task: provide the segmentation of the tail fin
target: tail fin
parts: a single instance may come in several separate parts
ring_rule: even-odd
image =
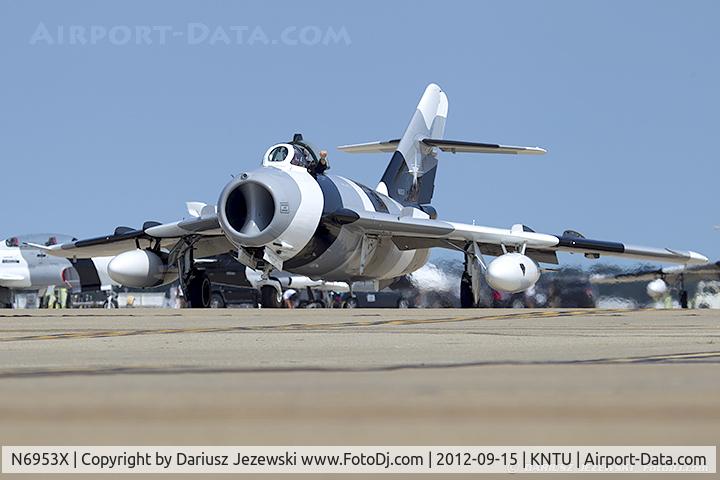
[[[429,204],[432,198],[437,165],[436,155],[431,146],[423,144],[422,140],[426,138],[441,139],[443,138],[448,109],[448,98],[438,85],[430,84],[426,89],[409,124],[394,153],[377,189],[403,204]]]

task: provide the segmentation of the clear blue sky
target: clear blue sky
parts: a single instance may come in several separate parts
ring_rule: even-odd
[[[427,82],[437,82],[451,99],[446,138],[547,147],[547,156],[442,155],[434,203],[443,218],[494,226],[524,223],[539,231],[557,234],[570,227],[594,238],[698,250],[713,258],[720,257],[718,198],[719,163],[717,157],[720,68],[720,3],[713,1],[569,1],[422,2],[414,1],[311,2],[151,1],[4,1],[0,2],[0,128],[2,235],[50,230],[88,237],[109,232],[117,225],[140,226],[144,220],[174,221],[184,216],[185,200],[215,201],[230,175],[257,166],[266,147],[299,132],[320,147],[398,137],[403,131]],[[353,156],[330,150],[332,171],[374,186],[388,161],[384,156]],[[74,45],[56,29],[86,28],[86,45]],[[341,36],[315,45],[314,34],[332,29]],[[149,46],[135,29],[153,27]],[[219,27],[228,35],[211,41],[210,36]],[[181,32],[160,42],[160,31]],[[98,38],[92,43],[87,39],[92,26]]]

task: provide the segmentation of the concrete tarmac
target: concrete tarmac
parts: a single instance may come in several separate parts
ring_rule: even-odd
[[[4,445],[334,445],[717,445],[720,439],[720,311],[531,310],[124,310],[0,311],[0,443]]]

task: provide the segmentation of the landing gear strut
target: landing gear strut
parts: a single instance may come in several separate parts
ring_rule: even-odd
[[[467,271],[464,271],[461,276],[460,289],[460,300],[461,308],[471,308],[475,307],[472,289],[472,279],[470,275]]]
[[[197,269],[194,265],[194,258],[193,251],[194,239],[187,239],[185,244],[173,253],[171,258],[176,259],[177,263],[179,281],[187,303],[190,308],[209,308],[212,296],[211,286],[210,281],[205,271]]]
[[[460,298],[461,308],[474,308],[478,306],[480,298],[480,277],[485,268],[485,264],[479,246],[475,243],[468,243],[464,250],[464,270],[461,277],[460,288]]]

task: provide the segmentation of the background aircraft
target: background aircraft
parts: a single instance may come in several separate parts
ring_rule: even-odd
[[[221,192],[217,206],[203,205],[192,218],[170,223],[147,222],[139,229],[121,227],[111,235],[50,246],[37,245],[51,254],[71,258],[89,258],[93,256],[114,256],[107,269],[112,279],[124,285],[149,288],[178,279],[192,307],[208,307],[210,300],[210,283],[206,275],[195,267],[195,259],[232,252],[242,264],[263,272],[263,280],[268,280],[273,269],[327,281],[375,281],[380,287],[425,265],[432,246],[462,251],[466,257],[462,286],[463,307],[477,303],[481,274],[493,289],[516,293],[532,287],[540,277],[538,262],[558,264],[557,251],[581,253],[592,259],[605,255],[688,264],[704,264],[708,259],[696,252],[631,246],[623,243],[591,240],[570,229],[560,236],[538,233],[521,224],[504,229],[439,220],[432,203],[439,152],[460,153],[543,154],[543,148],[443,140],[448,108],[447,95],[435,84],[428,85],[406,130],[401,139],[338,147],[343,151],[359,153],[393,152],[388,165],[375,190],[341,176],[318,171],[318,158],[313,148],[297,133],[291,141],[271,146],[263,156],[261,168],[235,176]],[[261,287],[264,307],[279,306],[276,287],[265,285]],[[485,254],[498,257],[489,263],[484,259]]]
[[[720,261],[701,265],[678,265],[666,267],[642,267],[635,270],[614,275],[595,275],[591,277],[590,282],[600,285],[621,284],[647,281],[646,291],[649,297],[656,301],[660,301],[664,297],[674,291],[678,296],[679,305],[683,308],[689,308],[687,283],[693,281],[712,280],[716,281],[720,280]],[[711,305],[694,305],[698,307]]]
[[[599,274],[591,277],[591,282],[600,285],[624,284],[647,281],[646,291],[649,297],[656,301],[660,301],[664,297],[677,291],[680,308],[689,308],[688,292],[686,283],[694,281],[708,281],[715,282],[720,281],[720,261],[716,262],[698,265],[679,265],[664,267],[641,267],[631,271],[611,275]],[[711,307],[710,303],[720,302],[720,292],[714,292],[711,296],[718,296],[718,300],[704,303],[702,299],[696,307]],[[715,290],[715,285],[703,284],[709,287],[708,290]],[[720,308],[720,304],[711,306],[715,308]],[[720,229],[720,226],[714,226],[715,229]]]
[[[43,249],[29,244],[40,245],[45,248],[59,243],[73,241],[72,237],[59,234],[35,234],[10,237],[0,243],[0,307],[12,307],[15,291],[37,291],[42,294],[48,287],[55,286],[63,287],[76,291],[86,291],[109,290],[113,282],[107,274],[107,265],[112,257],[70,260],[50,256]]]

